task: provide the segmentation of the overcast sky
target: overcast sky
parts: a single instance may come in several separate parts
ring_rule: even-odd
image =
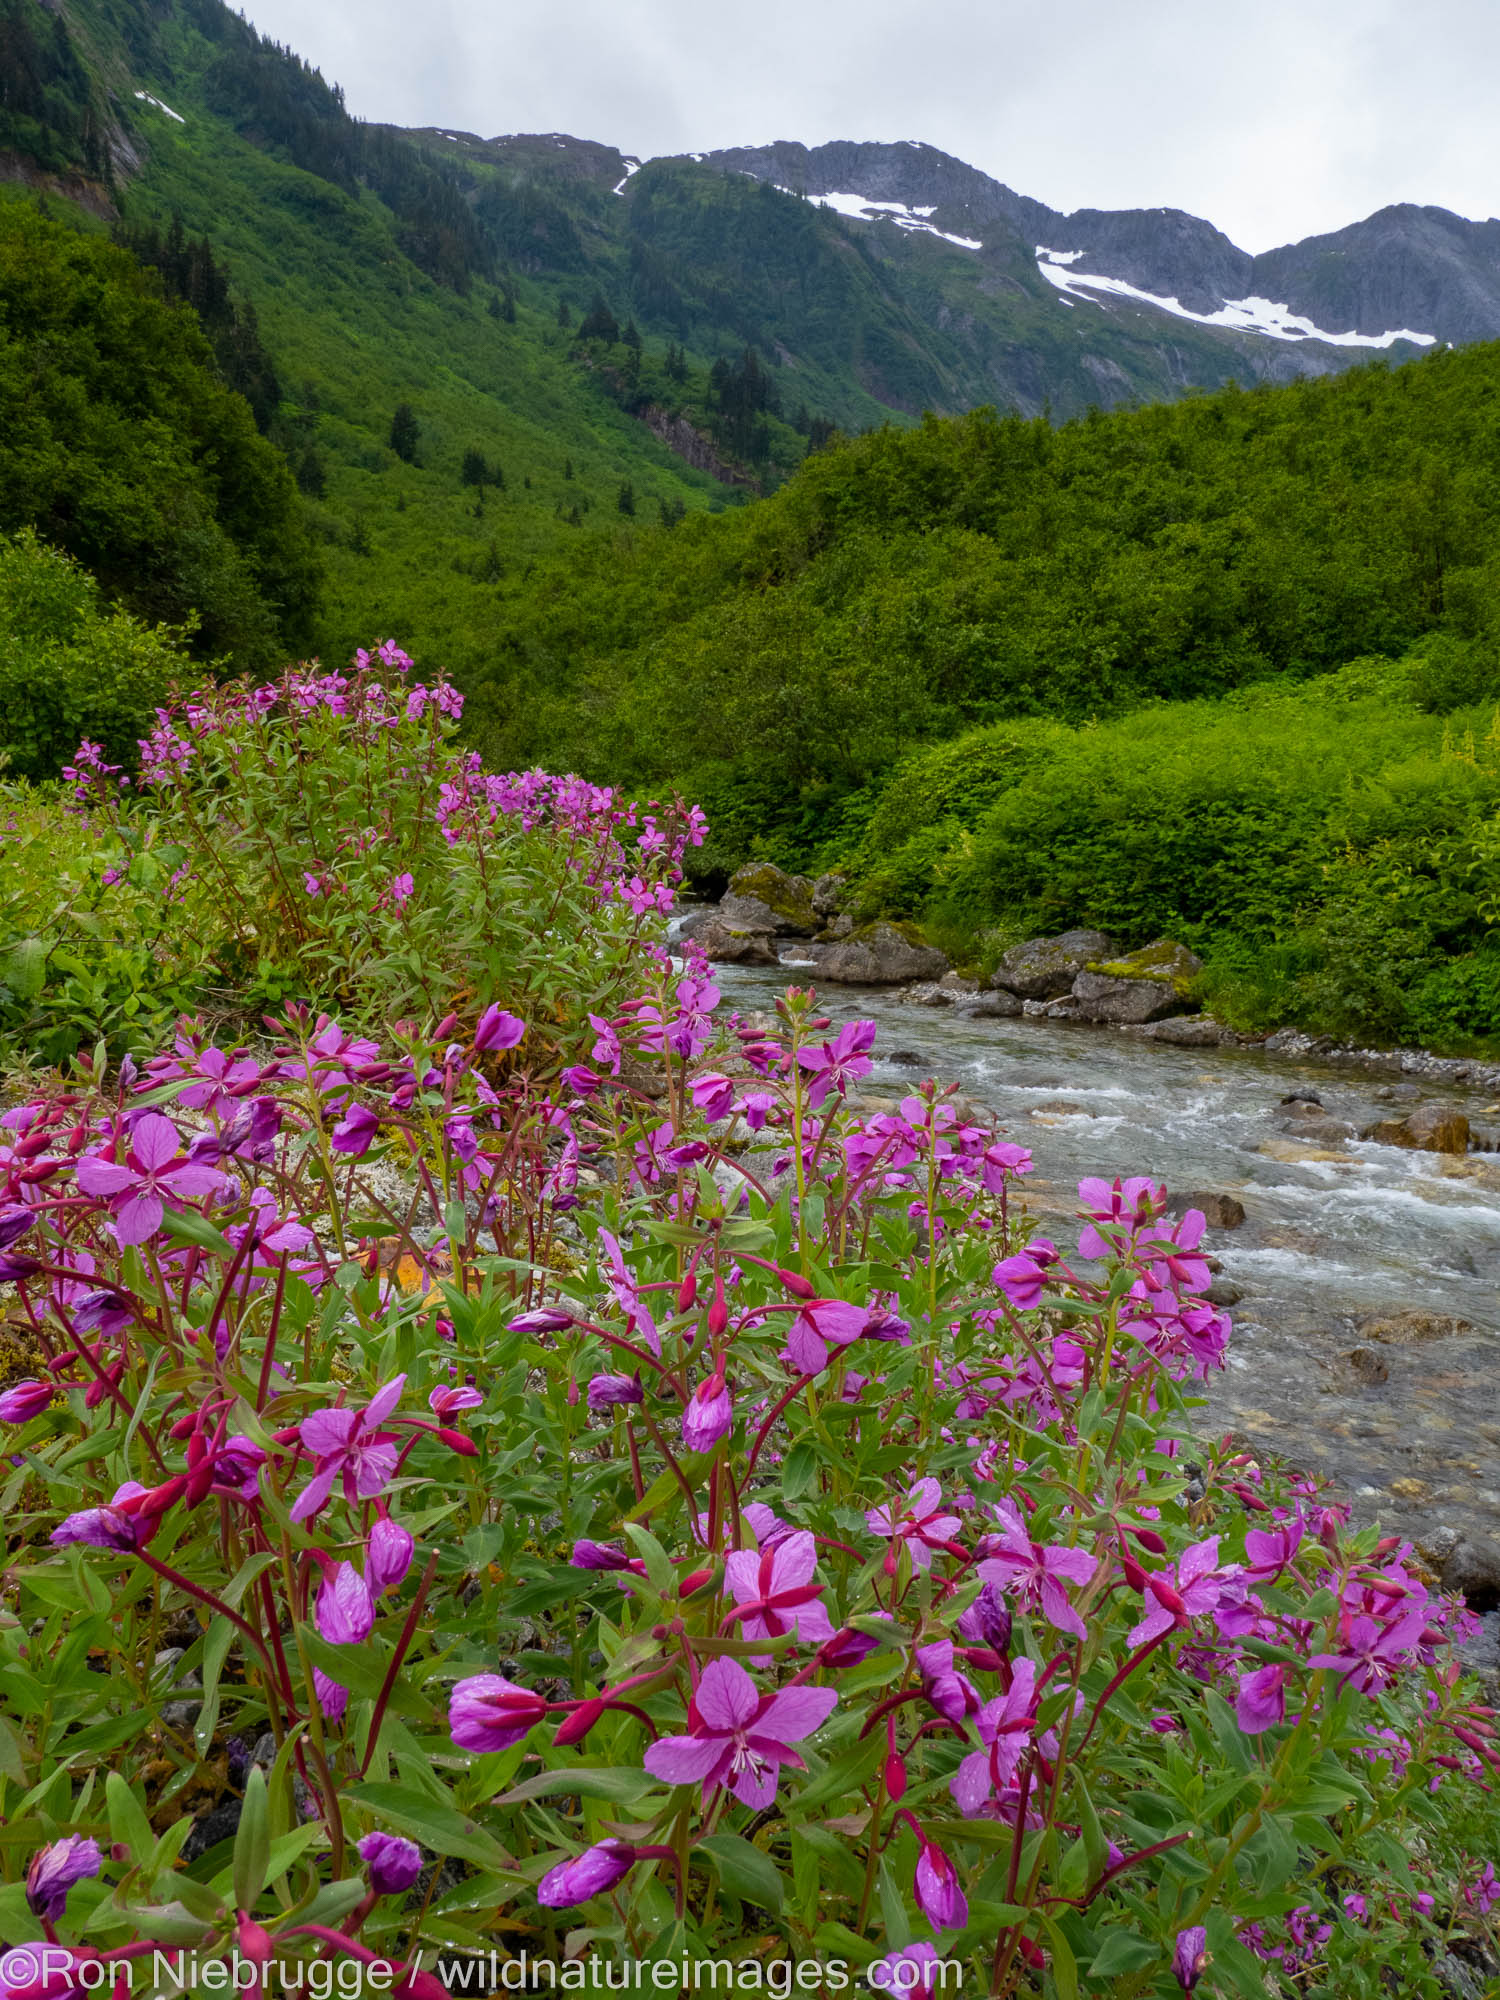
[[[478,0],[244,0],[253,21],[344,85],[351,111],[368,119],[479,132],[566,131],[645,156],[785,139],[924,139],[1055,208],[1174,206],[1208,217],[1251,252],[1349,223],[1394,200],[1435,203],[1476,218],[1500,212],[1500,123],[1495,114],[1500,6],[1477,0],[1270,0],[1235,8],[1213,0],[871,0]]]

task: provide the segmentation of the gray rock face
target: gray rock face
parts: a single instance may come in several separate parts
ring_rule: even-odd
[[[1019,995],[1023,999],[1050,999],[1069,993],[1077,976],[1090,961],[1111,957],[1118,947],[1105,933],[1083,929],[1022,943],[1005,954],[991,979],[991,985]]]
[[[946,956],[934,948],[913,943],[890,923],[876,923],[847,940],[832,945],[822,954],[818,969],[819,979],[832,983],[859,985],[901,985],[938,980],[950,969]]]
[[[1161,940],[1116,960],[1105,957],[1100,971],[1080,971],[1071,991],[1079,1006],[1081,1018],[1094,1022],[1149,1023],[1189,1010],[1188,992],[1193,979],[1202,971],[1202,960],[1171,940]]]
[[[779,959],[771,941],[772,934],[768,930],[735,928],[716,913],[714,920],[697,931],[695,935],[706,956],[712,961],[721,963],[772,966],[779,964]]]
[[[719,907],[720,917],[734,929],[745,931],[761,931],[784,936],[812,936],[821,926],[812,902],[812,884],[803,876],[791,875],[769,863],[752,863],[736,872]]]
[[[819,876],[813,885],[811,898],[814,911],[825,918],[834,916],[841,907],[843,899],[848,889],[848,877],[841,871],[830,871]]]
[[[1209,1016],[1178,1016],[1143,1024],[1140,1031],[1144,1038],[1186,1048],[1218,1047],[1235,1044],[1239,1037]]]
[[[1015,1017],[1022,1014],[1024,1004],[1018,996],[1002,989],[961,998],[956,1002],[955,1011],[957,1016],[966,1019],[978,1020]]]

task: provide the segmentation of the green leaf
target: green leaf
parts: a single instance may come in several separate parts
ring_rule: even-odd
[[[674,1594],[675,1576],[671,1563],[663,1547],[650,1532],[635,1522],[627,1520],[622,1526],[645,1564],[648,1577],[655,1590],[664,1598]]]
[[[516,1872],[512,1858],[485,1829],[452,1809],[413,1795],[409,1787],[387,1783],[366,1783],[347,1788],[342,1796],[353,1804],[365,1807],[379,1820],[439,1853],[465,1860],[486,1871],[509,1877]]]
[[[1079,2000],[1080,1992],[1076,1960],[1071,1945],[1055,1921],[1042,1911],[1038,1910],[1036,1916],[1045,1929],[1052,1954],[1052,1976],[1060,2000]]]
[[[173,1240],[198,1247],[226,1261],[231,1261],[235,1254],[234,1247],[225,1236],[196,1211],[188,1210],[178,1211],[166,1206],[163,1211],[162,1230]]]
[[[212,1740],[217,1723],[220,1697],[220,1676],[234,1631],[231,1621],[223,1616],[214,1616],[204,1638],[202,1670],[203,1699],[194,1732],[195,1743],[200,1753],[205,1752]]]
[[[569,1769],[537,1773],[495,1799],[493,1803],[497,1808],[555,1795],[570,1795],[605,1799],[632,1805],[651,1789],[654,1781],[642,1770],[623,1767],[579,1766]]]
[[[804,1497],[816,1484],[818,1472],[818,1454],[812,1443],[804,1438],[793,1446],[787,1455],[783,1470],[783,1489],[788,1500],[797,1501]]]
[[[1162,1958],[1162,1948],[1147,1940],[1120,1929],[1110,1929],[1104,1935],[1104,1939],[1089,1968],[1091,1977],[1101,1978],[1140,1970]]]
[[[270,1859],[265,1775],[260,1765],[252,1765],[245,1788],[242,1809],[233,1851],[233,1890],[236,1909],[251,1913],[265,1883]]]
[[[749,1902],[772,1914],[779,1912],[783,1904],[785,1886],[784,1879],[769,1857],[749,1841],[735,1834],[721,1833],[707,1837],[698,1843],[695,1851],[707,1853],[714,1862],[722,1888],[744,1902]]]
[[[155,1841],[146,1813],[122,1775],[115,1770],[106,1775],[106,1797],[112,1841],[128,1848],[133,1860],[143,1864],[151,1857]]]

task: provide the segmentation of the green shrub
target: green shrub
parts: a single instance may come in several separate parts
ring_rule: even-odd
[[[8,774],[35,779],[52,778],[83,737],[99,741],[112,762],[129,765],[173,674],[188,665],[180,646],[186,631],[147,626],[125,612],[105,608],[96,581],[71,558],[42,544],[29,529],[13,537],[0,536],[0,757]]]

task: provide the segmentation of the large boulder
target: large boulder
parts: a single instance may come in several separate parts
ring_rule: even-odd
[[[1022,1014],[1024,1004],[1019,997],[1003,989],[968,997],[959,997],[955,1007],[955,1014],[963,1019],[980,1020],[1015,1017]]]
[[[1420,1105],[1403,1120],[1382,1120],[1364,1130],[1360,1137],[1407,1149],[1424,1150],[1453,1155],[1464,1154],[1469,1150],[1470,1130],[1466,1115],[1455,1107],[1438,1104]]]
[[[843,871],[829,871],[819,876],[812,887],[811,898],[814,911],[825,918],[831,917],[840,911],[850,886],[848,876]]]
[[[715,962],[775,967],[780,962],[772,941],[772,934],[766,930],[736,928],[717,915],[714,920],[696,931],[696,941],[708,959]]]
[[[1146,1023],[1191,1010],[1191,984],[1202,969],[1202,961],[1184,947],[1169,940],[1159,940],[1139,951],[1116,959],[1097,959],[1073,981],[1072,995],[1078,1001],[1080,1018],[1095,1022]]]
[[[729,926],[739,931],[761,931],[784,936],[811,936],[821,928],[821,920],[814,908],[812,884],[803,876],[789,874],[769,863],[761,862],[741,867],[731,879],[728,891],[720,903],[720,915]]]
[[[945,954],[925,944],[912,928],[881,921],[858,929],[846,940],[831,945],[822,953],[818,967],[819,981],[856,985],[900,985],[939,980],[950,968]]]
[[[1046,938],[1037,938],[1014,947],[1003,956],[990,981],[992,987],[1009,991],[1025,999],[1050,999],[1069,992],[1077,975],[1091,962],[1109,957],[1117,950],[1114,940],[1095,930],[1079,929]]]

